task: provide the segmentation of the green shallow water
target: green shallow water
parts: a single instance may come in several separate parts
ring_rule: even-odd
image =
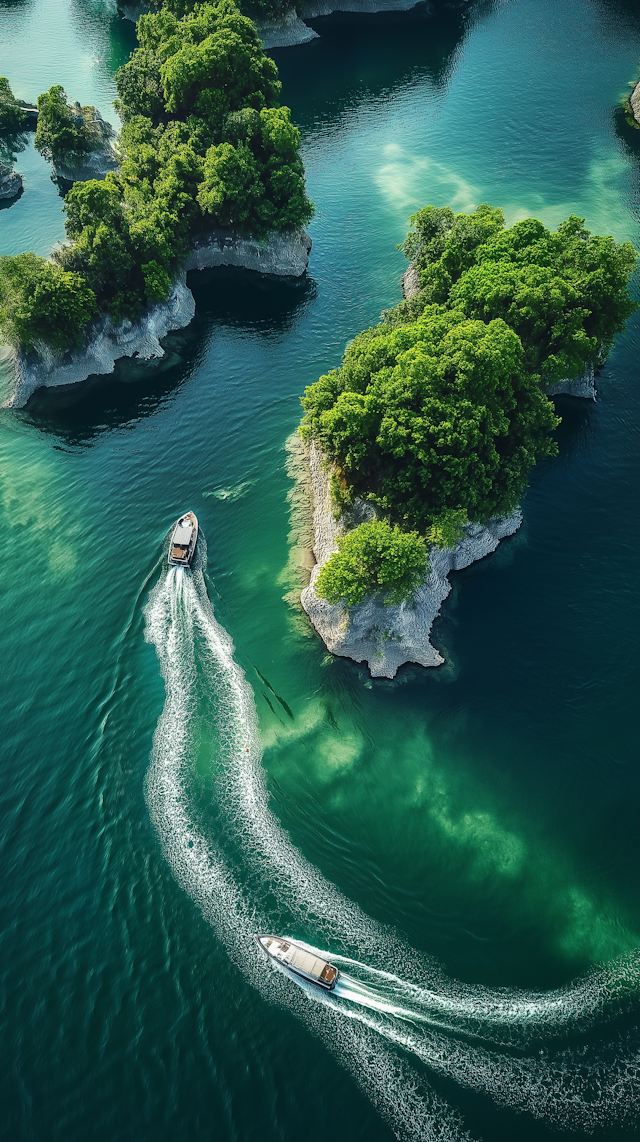
[[[492,557],[458,575],[433,636],[447,661],[437,672],[405,666],[393,682],[373,681],[360,665],[330,657],[285,597],[297,583],[290,554],[300,522],[290,511],[287,440],[297,424],[301,389],[338,362],[347,340],[399,299],[407,216],[427,201],[467,209],[484,200],[504,206],[509,222],[534,213],[551,226],[576,212],[595,230],[640,243],[640,137],[614,112],[640,57],[640,12],[619,0],[518,0],[395,20],[336,17],[314,22],[323,39],[274,53],[302,143],[315,214],[309,278],[294,284],[226,270],[190,275],[198,310],[192,326],[169,337],[165,359],[147,364],[121,362],[114,375],[63,391],[38,393],[25,410],[2,412],[0,422],[0,521],[7,543],[0,601],[3,672],[0,935],[2,983],[1,1135],[10,1140],[376,1138],[473,1138],[638,1137],[639,975],[637,649],[640,627],[637,520],[640,322],[634,318],[603,369],[596,404],[558,398],[560,455],[533,472],[521,531]],[[0,70],[24,99],[59,81],[71,96],[109,111],[113,72],[133,46],[132,28],[106,5],[26,0],[0,4]],[[265,925],[359,962],[343,967],[352,989],[332,1007],[258,966],[250,933]],[[18,158],[26,192],[0,215],[0,251],[46,250],[63,235],[60,201],[46,165],[30,149]],[[164,579],[163,546],[172,520],[186,505],[196,510],[207,538],[207,579],[183,586]],[[225,630],[250,687],[240,701]],[[184,739],[184,767],[171,745]],[[175,769],[174,801],[165,782]]]

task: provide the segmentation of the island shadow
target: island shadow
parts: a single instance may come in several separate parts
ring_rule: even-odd
[[[187,280],[196,300],[196,314],[188,327],[169,333],[162,341],[166,356],[149,360],[119,358],[112,374],[91,376],[84,382],[52,388],[42,387],[35,392],[24,407],[15,413],[23,422],[57,438],[61,447],[85,447],[106,433],[129,426],[154,414],[172,400],[198,369],[208,352],[210,343],[219,329],[236,328],[255,338],[277,340],[289,333],[316,295],[316,282],[307,275],[300,279],[275,277],[229,267],[190,272]]]
[[[410,83],[427,80],[439,90],[446,86],[458,48],[467,34],[472,15],[476,18],[492,6],[492,0],[465,3],[429,5],[421,3],[409,11],[366,14],[338,12],[304,21],[321,36],[310,42],[292,47],[273,49],[269,52],[276,61],[283,86],[283,100],[291,108],[294,119],[303,132],[317,123],[319,117],[330,119],[343,114],[351,116],[360,101],[385,94],[389,95]]]

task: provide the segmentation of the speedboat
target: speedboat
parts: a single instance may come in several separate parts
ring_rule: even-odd
[[[256,935],[256,940],[258,944],[271,958],[297,975],[317,985],[326,990],[333,990],[339,975],[338,969],[327,961],[292,941],[271,935]]]
[[[174,527],[169,547],[168,562],[169,566],[179,566],[186,567],[190,566],[194,555],[198,536],[198,522],[194,512],[189,511],[179,518]]]

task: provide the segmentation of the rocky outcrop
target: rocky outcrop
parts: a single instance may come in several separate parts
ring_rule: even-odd
[[[0,200],[8,200],[14,198],[19,194],[23,187],[22,177],[12,168],[4,163],[0,163]]]
[[[403,298],[407,300],[417,295],[420,291],[420,274],[414,262],[412,262],[402,276],[401,282]]]
[[[19,351],[14,353],[15,389],[5,406],[21,407],[39,387],[55,387],[80,382],[92,375],[112,374],[117,359],[124,357],[138,357],[144,359],[164,356],[164,350],[160,342],[169,331],[187,326],[195,314],[195,302],[192,294],[186,285],[183,275],[175,284],[166,302],[153,306],[140,321],[115,324],[107,316],[90,325],[83,348],[55,356],[44,346],[27,355]]]
[[[182,273],[174,285],[167,301],[153,306],[139,321],[116,324],[104,316],[89,327],[82,348],[59,355],[52,354],[44,345],[27,355],[19,351],[13,353],[14,382],[11,393],[3,406],[22,407],[39,387],[54,387],[81,382],[90,376],[113,373],[116,360],[122,357],[136,357],[148,359],[165,355],[160,341],[168,332],[187,326],[195,314],[195,301],[186,284],[186,270],[230,265],[278,276],[301,276],[307,269],[312,240],[304,231],[285,233],[274,232],[263,242],[240,238],[231,231],[214,231],[197,237]]]
[[[596,400],[595,372],[592,366],[587,366],[583,374],[573,379],[567,378],[554,383],[545,389],[546,395],[551,396],[563,394],[591,400]],[[403,297],[406,301],[417,295],[420,290],[420,278],[419,271],[413,261],[403,275],[401,280]],[[599,364],[605,364],[603,359]]]
[[[308,42],[319,37],[317,33],[304,22],[297,13],[296,9],[292,7],[283,18],[277,21],[256,22],[256,28],[265,50],[274,48],[294,46]]]
[[[485,526],[468,525],[463,539],[451,549],[430,548],[430,571],[411,601],[397,606],[385,606],[381,597],[375,597],[349,608],[332,604],[316,595],[315,584],[321,568],[337,547],[336,538],[341,532],[374,515],[369,505],[356,501],[354,516],[345,521],[334,519],[329,487],[329,474],[324,466],[322,453],[313,443],[309,450],[309,465],[313,498],[314,552],[317,562],[311,574],[310,584],[301,593],[302,606],[331,653],[368,664],[372,677],[393,678],[400,666],[406,663],[417,663],[426,667],[439,665],[445,660],[430,641],[431,627],[452,587],[447,576],[454,570],[461,570],[494,551],[502,538],[513,534],[523,521],[520,510],[505,519],[494,519]]]
[[[303,21],[338,12],[369,14],[407,11],[415,7],[422,0],[332,0],[315,0],[301,5],[301,15],[293,6],[284,18],[276,22],[257,22],[256,27],[265,49],[293,46],[318,38],[318,34]]]
[[[576,378],[571,379],[567,378],[553,384],[545,390],[548,396],[560,395],[561,394],[587,399],[596,400],[596,396],[595,373],[593,367],[588,366],[585,370],[583,374]]]
[[[124,3],[118,2],[118,10],[122,17],[136,23],[142,14],[147,14],[152,10],[149,4],[143,2],[135,3]]]
[[[201,269],[222,266],[235,266],[267,274],[298,277],[303,275],[307,269],[312,241],[305,231],[285,232],[273,232],[263,241],[240,237],[231,230],[215,230],[194,236],[185,269]]]
[[[635,86],[629,98],[629,105],[632,115],[640,127],[640,80]]]
[[[87,181],[93,179],[102,179],[108,172],[118,169],[118,160],[112,148],[108,147],[103,150],[92,152],[76,164],[57,162],[52,164],[54,174],[59,178],[69,182]]]

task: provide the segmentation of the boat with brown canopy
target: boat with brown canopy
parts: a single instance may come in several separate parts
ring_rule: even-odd
[[[169,547],[168,562],[169,566],[179,566],[186,567],[190,566],[194,555],[198,536],[198,521],[194,512],[188,510],[176,523],[173,530]]]
[[[334,990],[339,974],[338,969],[323,958],[310,951],[293,941],[270,935],[261,935],[255,937],[258,944],[271,958],[297,975],[327,990]]]

